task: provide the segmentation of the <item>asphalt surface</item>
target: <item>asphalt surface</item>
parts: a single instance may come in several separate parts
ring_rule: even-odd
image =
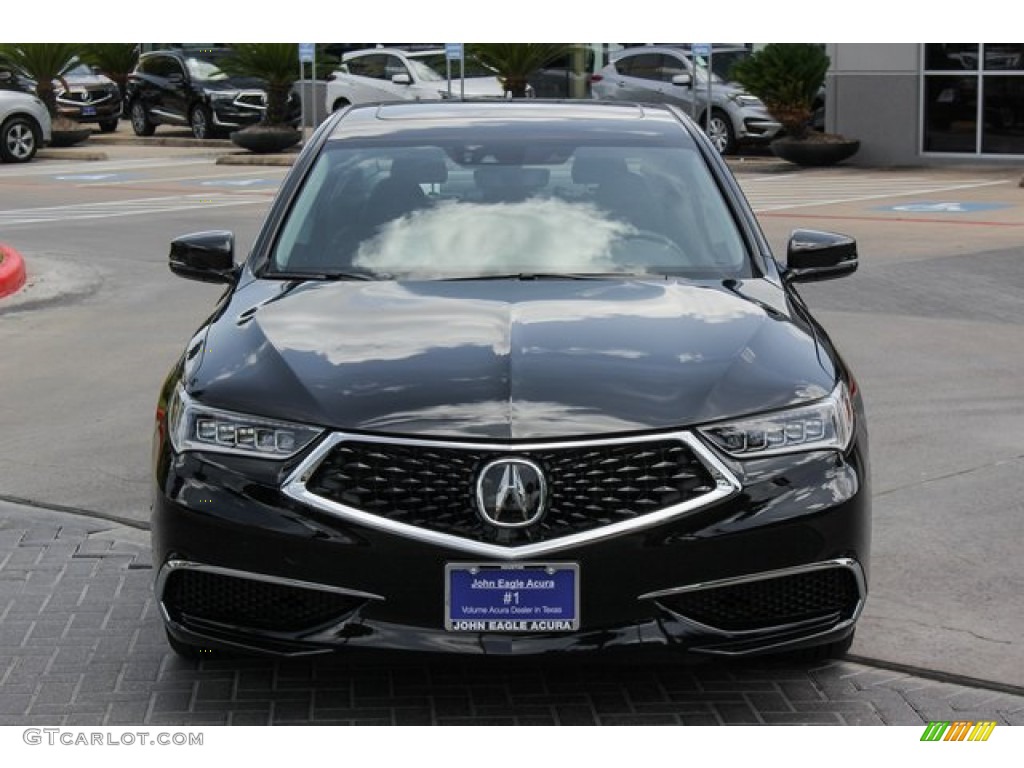
[[[16,175],[0,167],[0,240],[15,245],[29,264],[29,286],[0,302],[0,422],[7,438],[0,447],[0,724],[483,723],[756,723],[915,724],[937,719],[986,719],[1021,724],[1024,707],[1024,579],[1018,569],[1024,532],[1024,391],[1024,266],[1021,170],[1014,168],[796,170],[771,160],[756,157],[732,162],[776,252],[782,254],[789,231],[798,225],[844,231],[859,238],[862,268],[851,279],[806,286],[802,292],[856,371],[868,402],[874,469],[875,521],[870,594],[851,659],[810,668],[783,662],[688,666],[673,660],[583,658],[569,664],[524,660],[335,657],[294,663],[212,658],[193,663],[178,660],[166,647],[152,598],[147,535],[149,422],[158,383],[220,290],[173,279],[165,272],[166,242],[178,233],[230,224],[245,254],[284,167],[217,165],[222,156],[244,163],[229,145],[137,143],[121,135],[37,160]]]

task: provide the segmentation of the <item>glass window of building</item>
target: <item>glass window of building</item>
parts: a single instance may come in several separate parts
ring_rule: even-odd
[[[923,151],[928,152],[968,154],[1024,155],[1024,43],[987,43],[983,44],[924,44],[924,92]]]

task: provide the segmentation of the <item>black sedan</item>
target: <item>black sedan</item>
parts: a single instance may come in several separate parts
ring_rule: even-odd
[[[593,103],[432,103],[355,106],[329,117],[306,147],[283,185],[248,259],[236,265],[230,231],[202,232],[172,243],[170,269],[183,277],[227,284],[223,298],[171,371],[159,396],[154,447],[155,489],[153,536],[157,596],[172,647],[186,655],[204,649],[304,654],[359,647],[492,654],[605,649],[648,643],[709,656],[789,651],[828,656],[846,650],[866,597],[871,513],[866,426],[859,386],[794,288],[797,283],[846,276],[858,267],[855,243],[840,234],[794,231],[784,265],[775,260],[729,170],[699,129],[675,108]]]

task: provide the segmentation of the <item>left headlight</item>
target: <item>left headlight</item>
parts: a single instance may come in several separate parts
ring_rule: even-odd
[[[238,91],[234,90],[228,91],[208,91],[207,94],[210,99],[216,101],[233,101],[238,95]]]
[[[730,96],[731,100],[741,106],[751,107],[756,106],[760,106],[762,103],[758,97],[745,93],[737,93]]]
[[[179,385],[172,397],[167,410],[168,437],[175,451],[179,453],[190,450],[228,453],[279,460],[290,458],[306,448],[323,430],[297,424],[237,413],[201,406],[191,399]]]
[[[850,395],[845,384],[841,382],[828,397],[808,405],[702,428],[698,431],[721,450],[733,457],[742,459],[827,449],[843,451],[850,445],[854,432],[854,410]]]

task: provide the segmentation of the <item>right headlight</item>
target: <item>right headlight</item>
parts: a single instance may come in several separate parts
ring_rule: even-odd
[[[850,395],[845,384],[841,382],[828,397],[810,404],[734,421],[717,424],[698,429],[700,433],[714,445],[730,456],[742,459],[827,449],[843,451],[850,445],[854,432],[854,410]]]
[[[196,451],[218,452],[280,460],[292,457],[309,445],[323,430],[302,425],[206,407],[195,402],[178,386],[167,408],[168,436],[175,452]]]

